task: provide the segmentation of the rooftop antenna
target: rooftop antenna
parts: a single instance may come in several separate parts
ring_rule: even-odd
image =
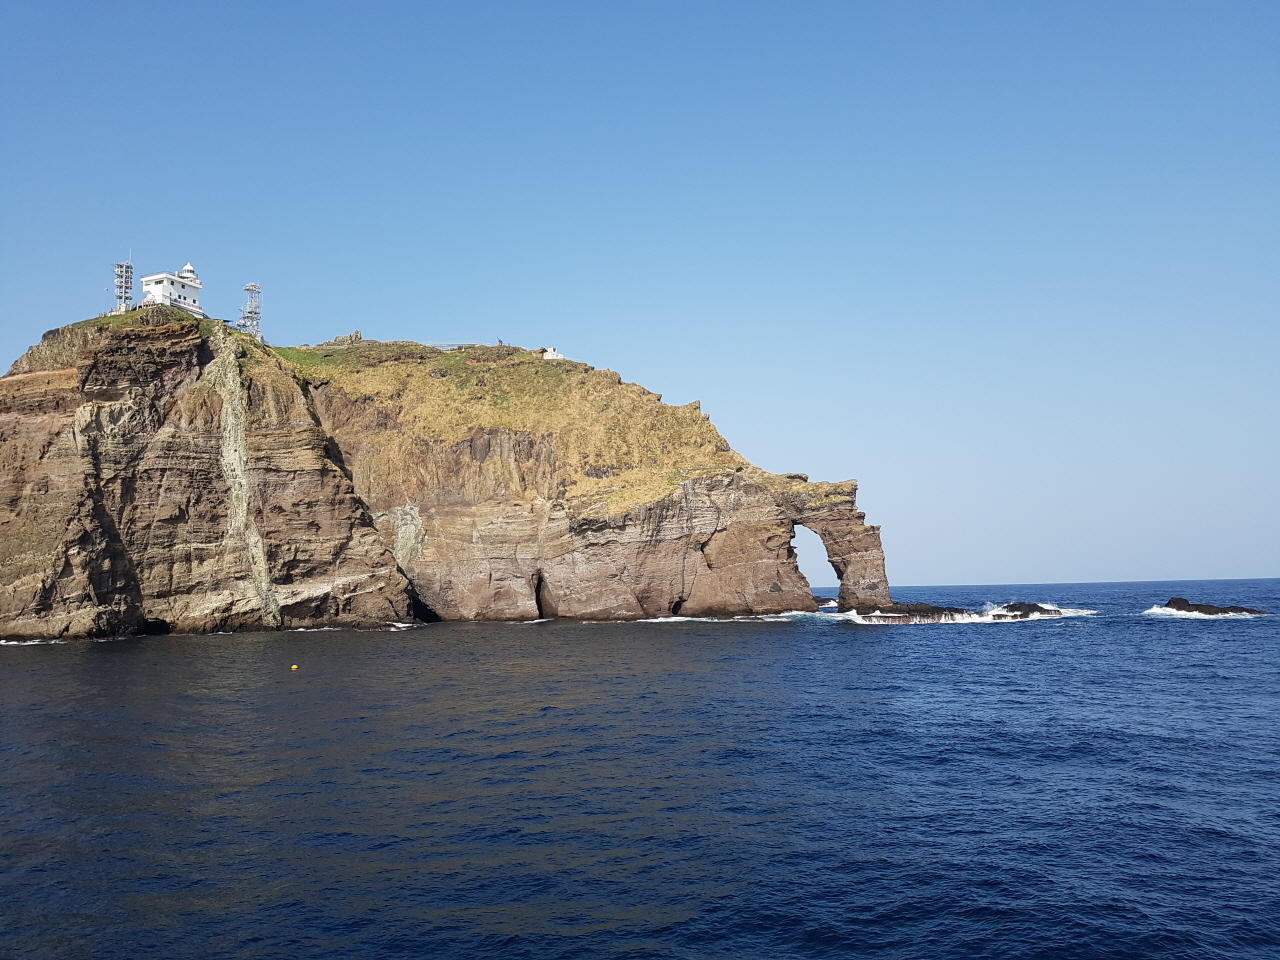
[[[115,314],[126,313],[132,305],[133,285],[133,266],[130,252],[130,259],[115,264],[115,286],[116,306],[111,312]]]
[[[241,309],[239,320],[233,324],[236,330],[249,334],[261,342],[263,338],[260,329],[260,286],[255,283],[250,283],[243,288],[249,295],[247,305]]]

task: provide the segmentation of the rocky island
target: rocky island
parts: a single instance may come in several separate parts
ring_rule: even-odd
[[[157,306],[52,329],[0,378],[0,635],[26,638],[97,637],[141,633],[239,631],[326,626],[369,628],[417,620],[631,619],[674,615],[727,616],[817,609],[791,545],[797,523],[816,531],[840,580],[839,611],[891,609],[879,533],[856,507],[856,482],[813,483],[804,474],[768,474],[732,450],[696,403],[677,406],[607,370],[511,346],[437,347],[351,338],[318,347],[279,348],[172,307]]]

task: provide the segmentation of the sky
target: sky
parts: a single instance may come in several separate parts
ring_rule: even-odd
[[[697,399],[734,448],[765,469],[860,483],[859,505],[882,530],[891,584],[969,584],[1280,576],[1280,6],[1272,2],[661,2],[74,3],[0,0],[0,365],[6,366],[46,330],[107,309],[114,261],[131,255],[138,275],[195,264],[210,314],[236,317],[246,282],[261,283],[264,333],[272,344],[315,343],[359,328],[367,338],[545,345],[644,385],[676,405]],[[836,582],[812,535],[796,538],[803,568],[816,586]]]

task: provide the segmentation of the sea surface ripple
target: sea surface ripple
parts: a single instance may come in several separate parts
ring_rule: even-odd
[[[1267,958],[1280,956],[1280,618],[1185,619],[1143,613],[1173,595],[1280,611],[1280,580],[897,589],[898,599],[971,606],[1025,599],[1097,614],[1017,623],[869,626],[833,618],[725,622],[453,624],[389,633],[322,632],[0,646],[0,956],[67,958],[600,958]]]

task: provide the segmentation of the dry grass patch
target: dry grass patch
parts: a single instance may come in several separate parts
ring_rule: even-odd
[[[696,403],[674,407],[639,385],[623,382],[617,373],[566,360],[543,361],[538,354],[516,347],[465,347],[444,351],[416,344],[365,342],[350,345],[273,349],[277,356],[292,363],[300,378],[312,383],[329,383],[353,397],[366,398],[395,412],[399,420],[421,438],[454,442],[465,439],[474,428],[503,428],[551,436],[558,463],[558,477],[567,484],[567,496],[598,499],[611,511],[660,499],[685,479],[747,467],[747,461],[732,450]]]

